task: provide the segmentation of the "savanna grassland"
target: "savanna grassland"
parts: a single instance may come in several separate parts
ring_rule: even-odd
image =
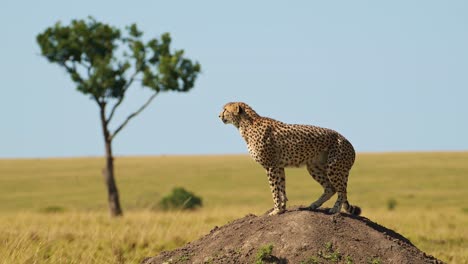
[[[104,181],[100,173],[104,162],[102,158],[0,160],[0,263],[137,263],[147,256],[152,256],[163,250],[170,250],[202,236],[215,226],[219,226],[249,213],[262,214],[272,206],[272,200],[264,171],[247,156],[190,156],[116,157],[116,175],[125,217],[114,219],[108,217]],[[351,203],[362,206],[364,216],[404,235],[422,250],[450,263],[468,263],[468,153],[390,153],[386,154],[359,154],[349,180],[348,196]],[[287,191],[290,205],[307,205],[321,194],[321,187],[302,169],[287,169]],[[164,212],[157,209],[158,201],[174,187],[184,187],[203,198],[204,208],[187,212]],[[333,206],[334,198],[324,206]]]

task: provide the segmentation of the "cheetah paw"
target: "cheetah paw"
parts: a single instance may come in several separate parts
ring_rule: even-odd
[[[276,209],[276,208],[268,214],[270,216],[277,215],[281,214],[285,212],[285,209]]]
[[[311,211],[316,210],[319,206],[312,204],[310,206],[306,207],[300,207],[299,210],[307,211]]]

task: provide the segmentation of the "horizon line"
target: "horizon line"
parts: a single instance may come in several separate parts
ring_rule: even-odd
[[[215,153],[211,154],[207,153],[197,154],[152,154],[118,155],[114,155],[114,158],[140,158],[163,157],[197,157],[230,156],[249,156],[248,152],[243,153]],[[468,152],[468,150],[391,150],[389,151],[360,151],[355,153],[358,155],[370,155],[393,154],[415,154],[422,153],[420,154],[439,153],[463,153]],[[0,157],[0,160],[30,160],[53,159],[88,159],[105,158],[105,155],[80,155],[76,156],[55,156],[33,157]]]

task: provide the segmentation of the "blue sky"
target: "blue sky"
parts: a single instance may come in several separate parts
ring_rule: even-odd
[[[173,36],[173,48],[185,50],[187,56],[202,63],[203,72],[192,91],[185,94],[163,93],[118,135],[114,143],[114,150],[117,155],[208,154],[247,153],[245,144],[234,127],[224,125],[216,116],[227,101],[246,101],[260,114],[291,123],[312,124],[337,129],[350,140],[358,152],[411,151],[444,151],[468,149],[468,1],[230,1],[62,1],[15,1],[5,0],[0,11],[0,74],[2,78],[0,105],[2,121],[0,136],[0,157],[45,157],[100,156],[104,151],[97,107],[93,101],[78,92],[64,70],[40,57],[35,36],[59,20],[68,25],[71,19],[91,16],[120,28],[135,22],[149,39],[168,31]],[[135,87],[118,114],[120,121],[150,95],[139,87]]]

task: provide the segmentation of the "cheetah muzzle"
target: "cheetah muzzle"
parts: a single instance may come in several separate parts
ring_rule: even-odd
[[[287,124],[267,117],[260,116],[247,104],[240,102],[232,102],[225,105],[219,116],[223,123],[235,125],[246,142],[250,156],[265,169],[275,205],[269,215],[281,214],[286,211],[286,205],[287,201],[285,183],[285,168],[306,166],[308,172],[324,189],[323,194],[309,206],[302,209],[314,210],[330,199],[334,194],[338,192],[338,199],[329,213],[340,213],[342,206],[349,214],[360,215],[361,209],[357,206],[350,205],[347,198],[347,184],[349,172],[354,163],[355,157],[355,152],[353,147],[347,139],[337,132],[333,130],[316,126],[308,125]]]

